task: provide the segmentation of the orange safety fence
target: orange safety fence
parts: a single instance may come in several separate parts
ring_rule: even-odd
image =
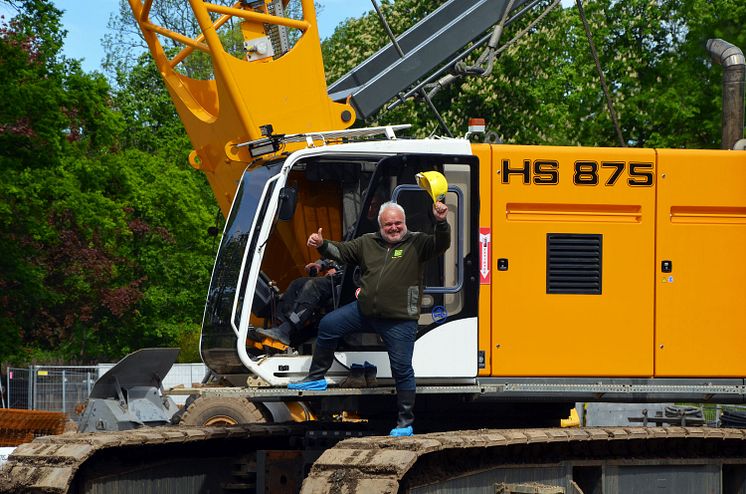
[[[31,441],[36,437],[60,434],[64,432],[67,419],[65,413],[33,410],[7,409],[0,409],[0,447],[12,447]]]

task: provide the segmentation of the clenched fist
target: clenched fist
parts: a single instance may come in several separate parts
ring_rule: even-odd
[[[439,201],[433,204],[433,213],[437,221],[445,221],[448,211],[448,206],[442,202]]]

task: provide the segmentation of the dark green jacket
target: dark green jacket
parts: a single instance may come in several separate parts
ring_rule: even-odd
[[[366,234],[347,242],[338,242],[325,240],[318,250],[324,256],[345,264],[359,265],[362,271],[358,302],[363,316],[392,319],[418,319],[419,315],[423,288],[422,283],[425,262],[444,253],[450,245],[450,228],[447,221],[436,223],[434,234],[408,232],[400,242],[391,247],[384,241],[379,232]]]

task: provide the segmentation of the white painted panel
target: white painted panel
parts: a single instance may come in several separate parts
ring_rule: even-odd
[[[471,378],[476,377],[478,370],[478,349],[477,318],[470,318],[447,322],[432,330],[416,341],[413,359],[413,365],[416,378]],[[383,378],[391,378],[391,372],[387,352],[350,352],[338,352],[334,355],[340,363],[348,367],[353,363],[361,363],[368,361],[378,367],[377,376]]]
[[[432,330],[416,341],[413,363],[416,378],[435,377],[476,377],[478,370],[478,332],[477,317],[447,322]]]

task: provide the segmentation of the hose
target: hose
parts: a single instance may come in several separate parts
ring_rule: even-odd
[[[746,412],[734,411],[728,410],[724,410],[720,417],[720,421],[721,427],[740,428],[746,428]]]

